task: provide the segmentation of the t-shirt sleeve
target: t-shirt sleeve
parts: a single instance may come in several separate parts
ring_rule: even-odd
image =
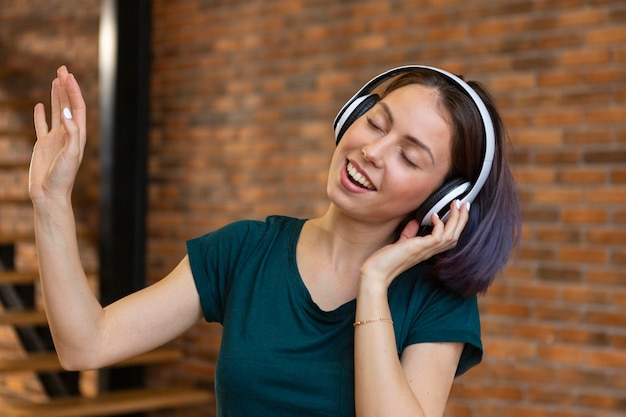
[[[245,254],[245,245],[249,242],[247,238],[256,223],[247,221],[233,223],[215,231],[194,239],[187,241],[187,250],[194,281],[198,292],[205,320],[209,322],[216,322],[223,323],[225,305],[233,278],[236,274],[235,269]]]
[[[407,324],[406,335],[403,341],[402,349],[416,343],[429,343],[459,342],[465,344],[456,373],[457,377],[481,362],[483,351],[482,346],[479,313],[476,296],[467,298],[459,296],[434,283],[430,279],[423,277],[422,285],[418,287],[421,294],[420,301],[414,305]]]

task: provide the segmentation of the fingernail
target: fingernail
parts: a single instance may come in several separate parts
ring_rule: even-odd
[[[66,119],[72,119],[72,114],[69,108],[68,109],[67,107],[63,109],[63,114]]]
[[[462,208],[461,207],[461,203],[460,200],[456,200],[455,202],[457,210],[458,209]]]
[[[470,201],[466,202],[466,209],[469,213],[470,209],[470,202],[468,202]]]

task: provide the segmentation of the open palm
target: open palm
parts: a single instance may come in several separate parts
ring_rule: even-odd
[[[62,65],[57,72],[57,78],[52,82],[51,101],[51,128],[47,125],[44,104],[38,103],[34,108],[34,122],[37,139],[32,155],[29,176],[29,194],[33,203],[45,201],[49,199],[69,198],[78,169],[82,160],[86,138],[85,129],[85,123],[86,109],[80,88],[73,75],[69,74],[66,67]]]

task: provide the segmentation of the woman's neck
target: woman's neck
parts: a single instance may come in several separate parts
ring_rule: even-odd
[[[297,246],[297,262],[299,271],[303,281],[313,299],[322,310],[331,311],[356,297],[358,281],[361,265],[372,253],[391,242],[394,230],[393,225],[386,227],[357,221],[346,216],[332,206],[323,216],[307,221],[304,225]]]
[[[308,221],[307,232],[307,237],[317,250],[322,253],[319,254],[340,268],[343,262],[349,261],[350,265],[359,264],[375,251],[392,242],[397,225],[392,223],[386,224],[374,224],[352,218],[331,205],[325,214],[320,217]]]

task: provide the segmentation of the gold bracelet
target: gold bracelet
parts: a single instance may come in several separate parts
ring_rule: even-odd
[[[360,326],[358,325],[363,325],[375,322],[387,322],[393,324],[393,322],[391,318],[377,317],[379,318],[375,318],[361,321],[357,321],[353,323],[353,327]]]

